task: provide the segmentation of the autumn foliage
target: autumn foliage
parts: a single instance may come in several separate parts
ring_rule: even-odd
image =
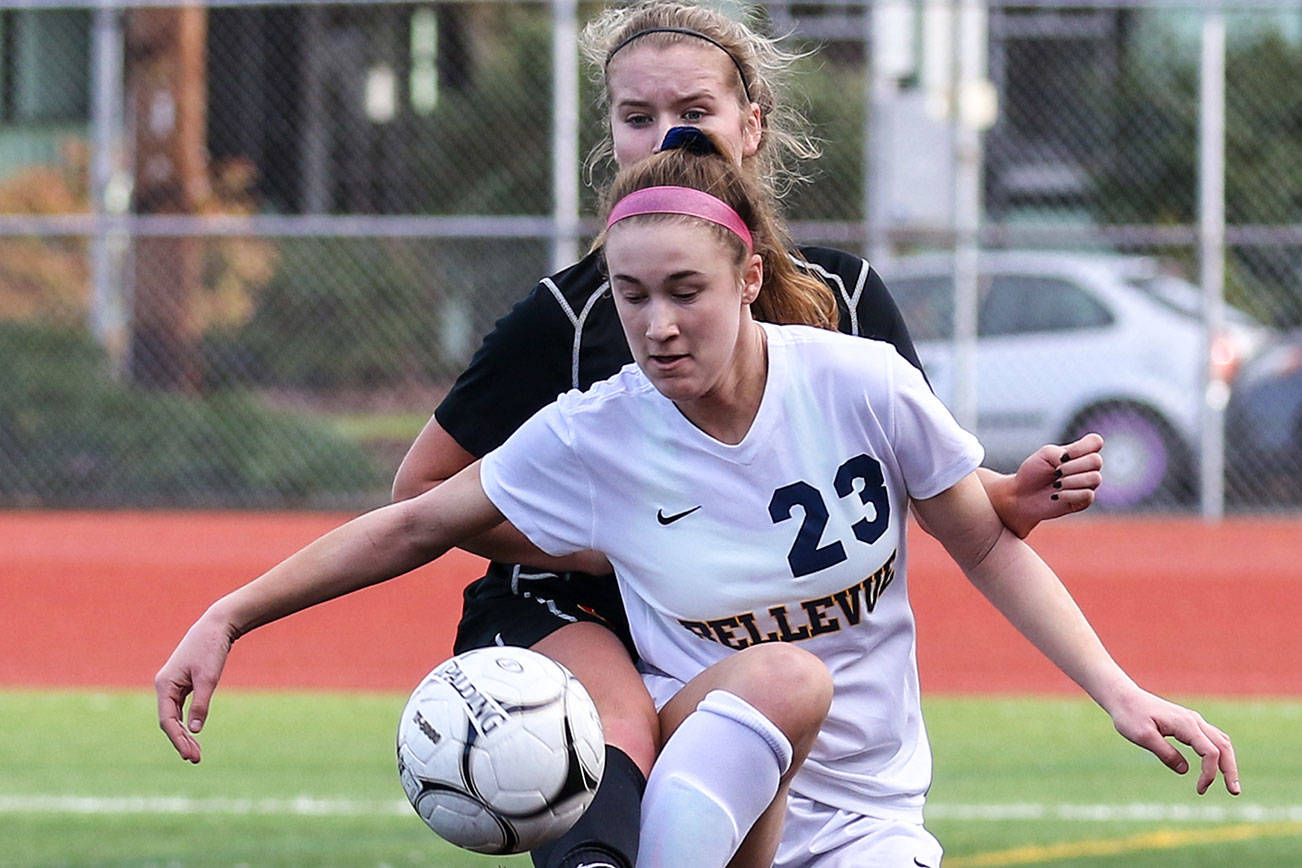
[[[70,325],[84,323],[91,300],[90,237],[68,231],[50,231],[47,224],[33,221],[31,234],[0,235],[0,320],[33,320]],[[240,325],[253,315],[258,290],[272,280],[278,256],[274,243],[257,237],[220,235],[204,239],[202,282],[188,312],[193,330],[198,334],[215,325]],[[0,180],[0,216],[83,217],[90,215],[89,149],[83,140],[64,141],[56,163],[27,166]],[[241,216],[254,214],[258,208],[252,192],[256,171],[250,161],[235,159],[212,165],[205,195],[197,204],[195,216]]]

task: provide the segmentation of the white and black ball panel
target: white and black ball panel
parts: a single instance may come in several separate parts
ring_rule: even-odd
[[[509,647],[476,649],[448,660],[423,680],[406,704],[399,726],[397,752],[402,785],[415,810],[433,830],[454,844],[480,852],[502,854],[530,850],[564,833],[588,807],[604,769],[604,741],[596,708],[580,683],[561,665],[533,651]]]

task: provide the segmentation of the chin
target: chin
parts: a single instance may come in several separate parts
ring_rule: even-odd
[[[650,378],[653,385],[660,393],[670,400],[678,402],[691,400],[699,397],[700,390],[691,383],[682,378],[668,377],[661,378]]]

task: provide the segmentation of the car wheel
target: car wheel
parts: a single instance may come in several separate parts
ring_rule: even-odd
[[[1096,504],[1102,508],[1122,509],[1156,505],[1172,505],[1190,502],[1193,491],[1188,452],[1170,425],[1151,409],[1135,405],[1118,403],[1097,406],[1079,415],[1064,442],[1069,442],[1091,431],[1101,434],[1105,440],[1103,483],[1097,491]]]

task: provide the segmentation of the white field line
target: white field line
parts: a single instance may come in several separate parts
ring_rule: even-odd
[[[413,810],[405,800],[358,800],[301,796],[292,798],[255,798],[131,797],[70,796],[64,795],[9,795],[0,795],[0,814],[147,815],[225,815],[378,816],[410,814]]]
[[[114,815],[201,815],[406,816],[413,810],[405,800],[362,800],[303,796],[289,798],[106,797],[94,796],[0,794],[0,815],[25,814]],[[969,804],[936,802],[925,807],[927,820],[991,821],[1070,821],[1083,822],[1116,821],[1197,823],[1268,823],[1302,821],[1302,804],[1268,806],[1249,803],[1222,805],[1196,805],[1149,803],[1090,804],[1048,803]]]

